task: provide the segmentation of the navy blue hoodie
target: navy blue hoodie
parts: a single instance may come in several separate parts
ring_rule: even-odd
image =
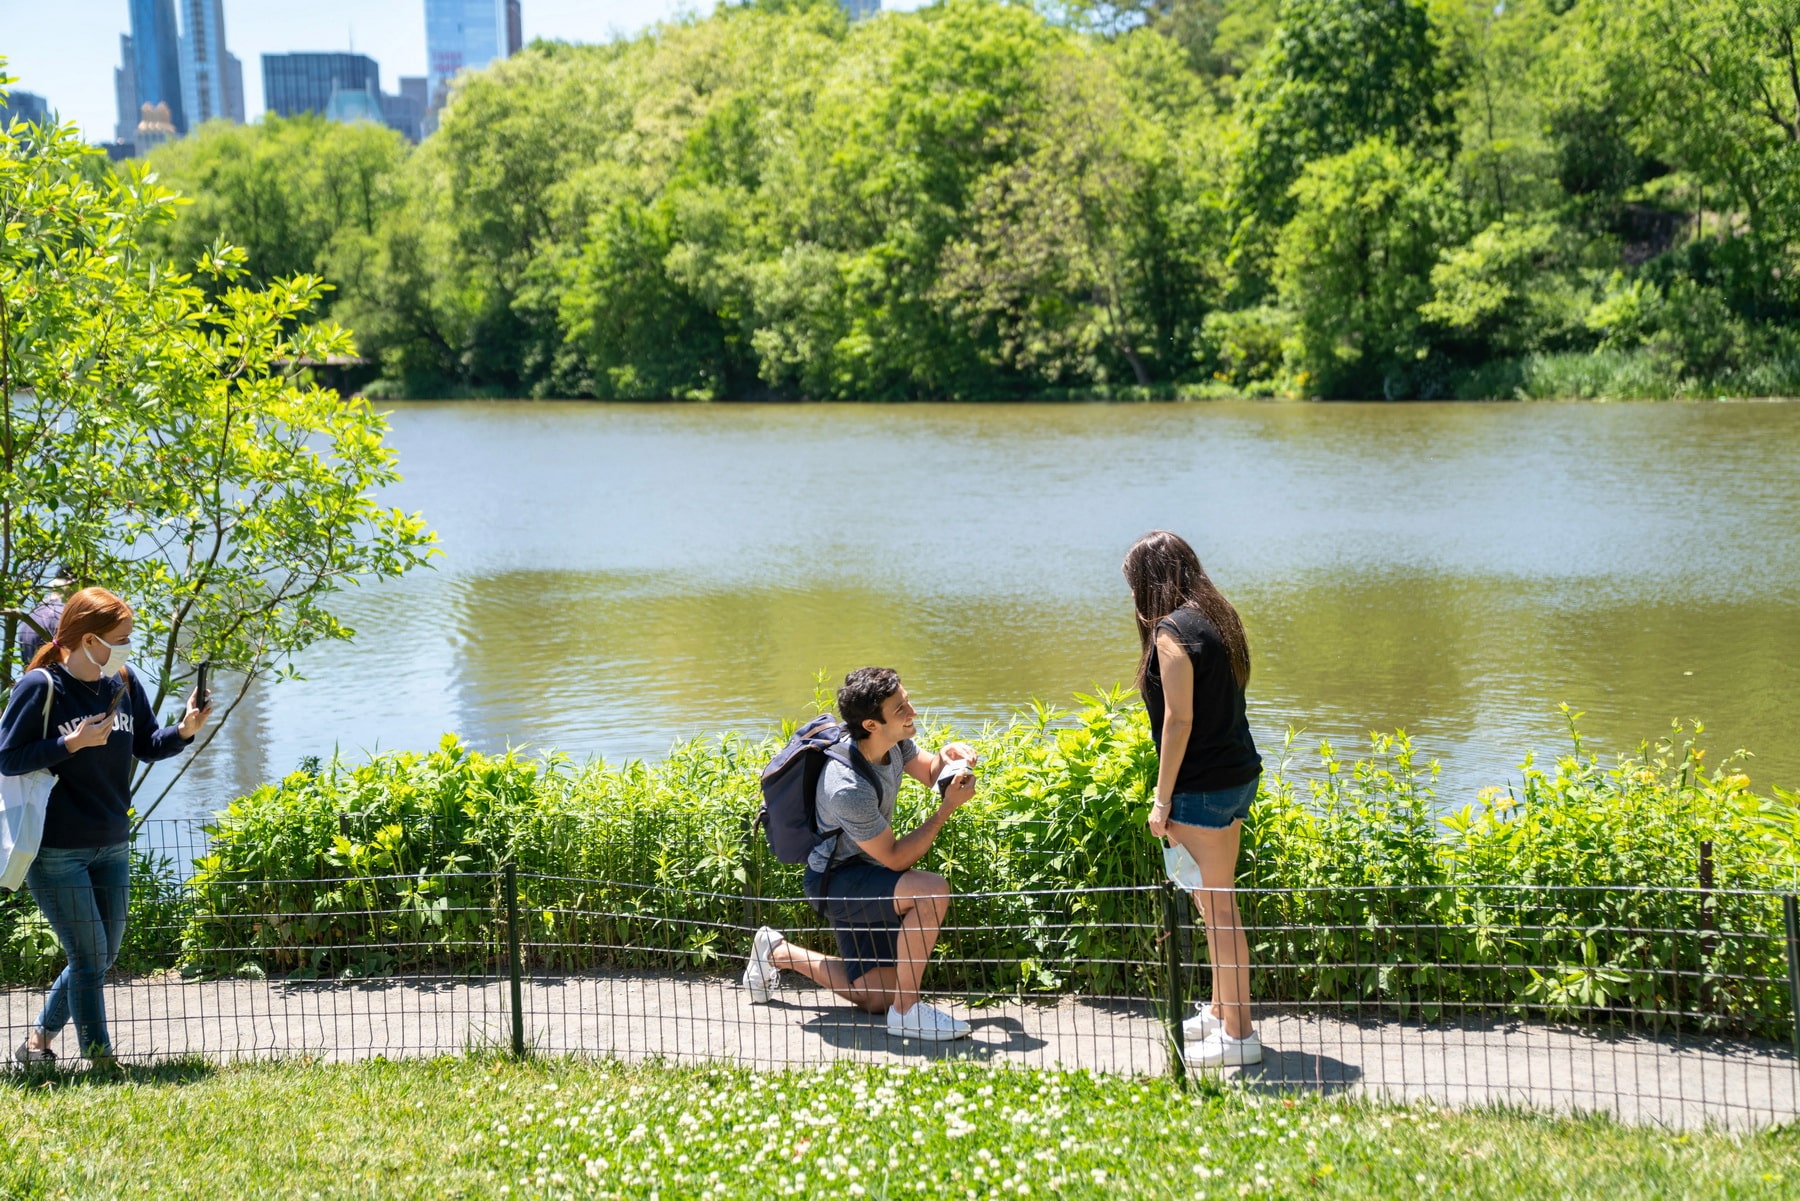
[[[0,774],[21,775],[47,768],[57,778],[47,806],[42,846],[57,848],[95,848],[123,842],[129,837],[128,815],[133,757],[150,763],[172,757],[190,745],[174,726],[157,728],[156,716],[135,672],[90,683],[74,678],[59,664],[25,674],[15,686],[0,728]],[[105,711],[121,686],[131,690],[115,716],[112,734],[106,743],[71,753],[64,744],[64,736],[72,733],[83,718]],[[46,672],[55,683],[46,739],[43,724]]]

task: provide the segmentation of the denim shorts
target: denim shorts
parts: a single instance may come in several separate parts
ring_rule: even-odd
[[[831,923],[851,983],[875,967],[892,966],[898,961],[898,931],[904,919],[896,911],[895,895],[902,872],[858,859],[838,865],[830,874],[826,894],[819,895],[820,874],[808,868],[802,887],[815,906]]]
[[[1214,791],[1176,793],[1172,798],[1169,821],[1184,825],[1215,830],[1227,829],[1236,821],[1247,818],[1257,794],[1259,776],[1244,784]]]

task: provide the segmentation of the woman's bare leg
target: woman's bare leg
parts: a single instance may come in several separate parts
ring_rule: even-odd
[[[1235,821],[1225,830],[1214,830],[1172,822],[1168,826],[1170,835],[1190,852],[1199,867],[1204,887],[1193,894],[1204,920],[1209,953],[1213,964],[1214,1012],[1222,1021],[1225,1033],[1239,1039],[1251,1032],[1248,943],[1237,901],[1235,882],[1242,821]]]

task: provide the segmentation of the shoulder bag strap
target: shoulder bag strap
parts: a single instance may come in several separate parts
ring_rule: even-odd
[[[55,694],[54,676],[46,669],[39,669],[46,678],[47,689],[42,716],[43,731],[42,738],[47,739],[50,727],[50,716]]]

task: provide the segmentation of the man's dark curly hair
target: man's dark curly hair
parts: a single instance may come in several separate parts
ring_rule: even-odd
[[[871,735],[863,723],[870,720],[883,721],[882,708],[886,700],[900,689],[900,676],[894,669],[881,667],[863,667],[850,672],[836,695],[837,708],[844,724],[854,740],[863,740]]]

